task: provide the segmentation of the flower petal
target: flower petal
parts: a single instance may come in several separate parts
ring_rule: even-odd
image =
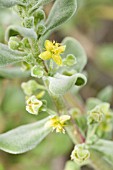
[[[54,45],[53,44],[51,41],[47,40],[45,42],[45,47],[47,51],[51,51],[52,50]]]
[[[57,65],[62,66],[62,59],[60,55],[52,55],[52,58]]]
[[[45,60],[46,60],[50,59],[52,56],[51,52],[47,51],[43,52],[38,56],[42,59]]]

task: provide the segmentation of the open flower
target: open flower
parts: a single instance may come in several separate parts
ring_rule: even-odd
[[[39,55],[40,58],[44,60],[46,60],[53,59],[56,64],[60,66],[62,65],[62,59],[60,55],[62,53],[65,51],[66,46],[62,46],[61,44],[57,43],[55,43],[55,41],[52,42],[48,40],[46,40],[45,43],[45,48],[46,50]]]
[[[42,105],[42,101],[39,100],[35,97],[37,96],[32,95],[34,96],[29,97],[27,101],[25,102],[27,103],[26,108],[27,111],[32,114],[37,115],[39,110]]]
[[[63,115],[59,117],[58,116],[54,116],[51,118],[50,119],[46,124],[45,126],[48,127],[50,127],[54,130],[52,131],[56,130],[57,134],[58,132],[65,133],[64,125],[65,127],[66,123],[66,120],[67,122],[70,118],[71,117],[67,115]]]

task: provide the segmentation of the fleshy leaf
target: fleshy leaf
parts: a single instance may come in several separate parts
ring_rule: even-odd
[[[49,128],[45,128],[45,124],[48,120],[49,119],[48,117],[40,121],[26,125],[24,125],[12,130],[0,135],[0,149],[6,152],[14,154],[18,154],[26,152],[34,148],[49,134],[50,130]]]
[[[7,65],[12,64],[23,61],[23,56],[26,54],[18,51],[14,51],[8,48],[8,46],[0,43],[0,66],[3,66]]]
[[[65,58],[67,55],[71,54],[76,57],[76,61],[77,60],[76,64],[71,67],[71,68],[76,70],[78,71],[82,71],[85,66],[87,62],[87,57],[85,52],[83,48],[79,42],[73,38],[69,37],[68,37],[64,39],[62,43],[64,45],[66,45],[66,49],[64,53],[61,55]]]
[[[10,25],[12,26],[9,26],[6,32],[5,39],[7,42],[11,36],[22,35],[20,36],[25,37],[30,38],[37,39],[37,35],[35,31],[31,28],[27,28],[19,26],[14,25]]]
[[[7,8],[11,7],[15,5],[25,5],[25,3],[24,3],[20,0],[0,0],[0,7],[7,7]]]
[[[82,86],[86,84],[87,80],[85,76],[83,74],[77,73],[71,76],[68,76],[62,75],[58,73],[53,77],[49,77],[49,80],[50,84],[49,85],[49,89],[52,93],[57,94],[64,94],[71,89],[74,85],[77,86]]]
[[[101,153],[102,153],[103,156],[102,156],[106,161],[112,165],[112,169],[113,167],[113,141],[101,139],[99,139],[95,144],[91,146],[91,149],[93,149]]]
[[[22,78],[29,77],[30,76],[30,72],[28,71],[23,71],[18,67],[14,67],[10,68],[0,68],[0,77],[9,78],[9,79]]]
[[[58,26],[59,26],[65,22],[73,16],[77,8],[77,4],[76,0],[56,0],[56,1],[53,6],[48,17],[46,24],[47,27],[47,31],[46,32],[55,28]]]
[[[94,167],[94,169],[105,170],[112,170],[113,168],[113,166],[107,161],[103,155],[103,153],[96,151],[98,150],[90,149],[90,154],[91,162],[93,163]]]

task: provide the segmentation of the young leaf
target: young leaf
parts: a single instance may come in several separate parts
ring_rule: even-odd
[[[51,10],[46,23],[47,29],[47,31],[45,32],[47,32],[52,29],[53,29],[62,24],[72,17],[74,14],[77,8],[77,4],[76,0],[56,0],[56,1],[53,6]]]
[[[104,155],[96,150],[92,149],[90,149],[90,156],[92,164],[94,167],[94,169],[101,170],[113,170],[113,166],[108,162],[107,162],[103,156]]]
[[[21,2],[23,1],[19,0],[0,0],[0,6],[3,7],[7,7],[7,8],[11,7],[15,5],[19,5],[17,4],[21,5],[25,5],[26,4]]]
[[[49,77],[49,83],[50,81],[49,88],[49,89],[52,93],[57,94],[64,94],[71,89],[74,85],[77,86],[82,86],[86,84],[87,80],[85,76],[83,74],[77,73],[71,76],[67,76],[63,75],[57,73],[55,76],[56,77]]]
[[[76,57],[77,63],[71,67],[71,68],[81,72],[85,66],[87,62],[87,57],[85,52],[83,48],[79,42],[73,38],[69,37],[65,38],[62,43],[62,44],[66,45],[66,49],[62,56],[65,58],[67,55],[71,54]]]
[[[26,125],[24,125],[12,130],[0,135],[0,149],[6,152],[13,154],[18,154],[26,152],[34,148],[49,134],[50,130],[49,128],[45,128],[45,124],[48,120],[49,119],[48,117],[40,121]]]
[[[26,54],[18,51],[14,51],[8,48],[8,46],[0,43],[0,66],[5,66],[11,64],[12,64],[23,61],[23,56]]]
[[[20,36],[25,37],[30,38],[37,39],[37,35],[35,31],[32,29],[19,26],[14,25],[10,25],[12,26],[9,26],[6,32],[5,39],[7,42],[11,36],[22,35]]]
[[[101,153],[102,153],[104,159],[109,160],[109,162],[113,167],[113,141],[101,139],[99,139],[95,144],[91,146],[91,149],[93,149],[100,152]]]
[[[97,96],[97,99],[98,97],[101,101],[106,102],[111,102],[112,97],[113,93],[113,87],[112,86],[108,86],[106,87],[99,92]]]
[[[28,71],[23,71],[18,67],[14,67],[10,68],[0,68],[0,77],[2,77],[10,79],[21,78],[29,77],[30,76],[30,72]]]

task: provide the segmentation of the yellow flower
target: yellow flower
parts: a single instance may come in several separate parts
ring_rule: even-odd
[[[71,117],[67,115],[63,115],[59,117],[58,116],[54,116],[51,118],[50,119],[46,124],[45,126],[48,127],[50,127],[54,130],[52,131],[56,130],[57,134],[58,132],[65,133],[64,125],[65,127],[66,123],[66,120],[67,122],[70,118]]]
[[[62,46],[61,44],[57,43],[55,43],[55,41],[52,42],[48,40],[46,40],[45,43],[45,48],[46,50],[39,55],[40,58],[44,60],[46,60],[53,59],[56,64],[60,66],[62,65],[62,59],[60,55],[62,53],[65,51],[66,46]]]

